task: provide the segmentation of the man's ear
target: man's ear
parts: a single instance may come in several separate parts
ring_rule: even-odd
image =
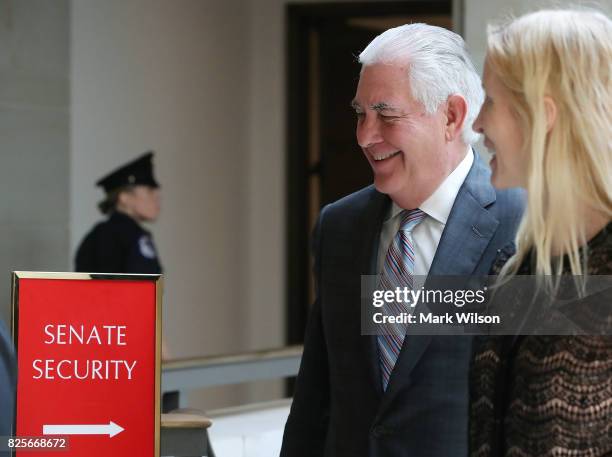
[[[455,140],[462,130],[467,114],[467,103],[464,97],[455,93],[447,98],[446,111],[446,116],[445,137],[448,142]]]
[[[547,124],[547,133],[551,131],[555,123],[557,116],[557,108],[556,104],[553,99],[549,96],[544,96],[544,102],[546,114]]]

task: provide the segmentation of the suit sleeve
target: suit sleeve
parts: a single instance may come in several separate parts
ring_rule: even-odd
[[[329,374],[327,348],[323,328],[321,308],[320,280],[321,272],[321,229],[325,208],[324,208],[315,228],[313,248],[315,260],[314,269],[317,290],[315,302],[310,312],[306,331],[303,355],[296,383],[293,401],[288,419],[285,427],[281,452],[281,457],[323,457],[329,420]]]

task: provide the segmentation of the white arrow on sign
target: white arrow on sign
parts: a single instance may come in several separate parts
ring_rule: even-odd
[[[111,438],[124,431],[124,428],[109,420],[109,424],[93,425],[43,425],[43,435],[107,435]]]

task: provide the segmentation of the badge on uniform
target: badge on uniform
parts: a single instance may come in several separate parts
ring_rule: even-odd
[[[143,234],[138,241],[139,245],[139,249],[142,256],[149,259],[153,259],[157,257],[156,253],[155,248],[149,236]]]

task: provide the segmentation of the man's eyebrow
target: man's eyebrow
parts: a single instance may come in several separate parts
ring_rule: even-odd
[[[378,112],[385,111],[399,111],[397,108],[388,103],[384,102],[380,102],[371,106],[371,110],[372,109]]]
[[[378,112],[385,111],[389,111],[393,112],[400,111],[399,109],[386,102],[379,102],[370,106],[369,108]],[[351,101],[350,105],[353,109],[358,110],[362,109],[360,105],[355,99]]]

